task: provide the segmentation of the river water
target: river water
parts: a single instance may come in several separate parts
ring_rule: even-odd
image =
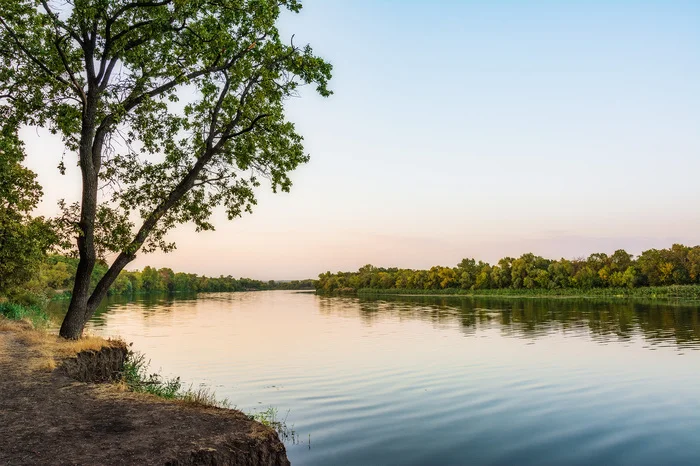
[[[152,297],[133,300],[113,299],[89,323],[91,333],[123,337],[151,360],[151,368],[166,376],[180,376],[187,386],[207,385],[244,412],[261,412],[273,406],[287,427],[286,448],[293,465],[447,464],[559,465],[592,464],[619,465],[700,465],[700,303],[607,302],[572,299],[387,298],[381,299],[322,297],[307,293],[272,291],[268,292],[201,294],[197,297]]]

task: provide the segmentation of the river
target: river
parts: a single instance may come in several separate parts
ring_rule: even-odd
[[[591,464],[622,465],[700,465],[700,303],[609,302],[574,299],[527,299],[400,297],[369,299],[318,296],[309,293],[270,291],[260,292],[203,294],[193,297],[112,298],[89,323],[89,331],[106,336],[121,336],[151,360],[151,368],[166,376],[180,376],[187,386],[207,385],[244,412],[261,412],[272,406],[288,427],[285,443],[293,465],[448,464],[558,465]]]

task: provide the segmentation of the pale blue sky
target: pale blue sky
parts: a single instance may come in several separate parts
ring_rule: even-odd
[[[530,251],[550,257],[573,257],[623,248],[636,254],[649,247],[668,247],[673,241],[700,244],[700,2],[572,2],[346,1],[306,0],[301,15],[284,18],[283,33],[296,35],[295,44],[310,42],[316,51],[334,64],[333,95],[329,100],[313,96],[311,90],[289,104],[289,115],[305,138],[311,162],[293,174],[294,186],[290,195],[261,192],[255,214],[230,223],[217,214],[217,232],[195,235],[191,226],[182,226],[171,235],[180,247],[174,254],[141,256],[134,266],[150,264],[199,273],[244,275],[264,279],[315,277],[319,272],[354,269],[366,263],[414,268],[456,264],[463,256],[492,261]],[[51,213],[58,197],[75,197],[77,172],[60,179],[54,169],[62,151],[44,131],[27,130],[30,166],[38,171],[47,195],[41,211]]]

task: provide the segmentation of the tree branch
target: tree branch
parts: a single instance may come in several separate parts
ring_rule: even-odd
[[[213,142],[215,135],[215,129],[218,122],[218,119],[221,108],[230,88],[230,79],[228,75],[229,74],[225,74],[225,82],[224,87],[221,92],[213,110],[212,113],[208,136],[206,142],[206,147],[208,151],[212,149]]]
[[[128,34],[129,33],[139,28],[147,25],[153,23],[153,20],[147,20],[132,24],[131,26],[115,35],[112,39],[112,44]],[[105,55],[110,51],[106,46],[105,51]]]
[[[236,175],[222,175],[214,178],[210,178],[202,180],[193,184],[193,187],[197,187],[206,185],[211,183],[228,179],[231,179],[236,177]]]
[[[60,26],[64,30],[74,39],[82,46],[83,42],[78,34],[70,28],[64,23],[58,19],[58,15],[51,10],[46,0],[41,0],[42,5],[47,14],[51,17],[56,27]]]
[[[7,24],[1,16],[0,18],[0,22],[4,28],[8,33],[19,48],[30,60],[40,67],[42,71],[50,76],[50,77],[63,84],[70,87],[71,85],[70,83],[59,75],[54,72],[44,63],[36,57],[25,47],[11,28]]]
[[[164,0],[160,1],[135,2],[125,5],[116,11],[108,20],[109,23],[113,23],[124,13],[130,9],[142,7],[154,7],[163,6],[172,3],[173,0]]]
[[[270,114],[262,114],[255,117],[251,122],[249,126],[235,133],[222,137],[222,141],[226,141],[252,131],[256,127],[258,122],[263,119],[270,116]]]
[[[100,82],[99,87],[99,91],[102,92],[105,90],[109,82],[110,77],[113,70],[115,66],[118,61],[118,57],[114,56],[109,62],[105,70],[101,64],[101,69],[98,78],[98,82]]]
[[[58,28],[56,28],[56,32],[57,36],[54,42],[55,47],[60,57],[64,67],[68,74],[75,89],[83,104],[83,105],[87,105],[87,98],[85,94],[84,89],[78,83],[74,73],[70,67],[68,60],[63,50],[60,45],[62,39],[58,35]]]
[[[243,112],[242,110],[248,95],[253,86],[258,83],[259,76],[257,74],[249,81],[243,91],[242,91],[238,109],[234,118],[225,128],[220,139],[217,143],[214,149],[217,150],[221,147],[223,143],[235,136],[230,134],[239,122]]]

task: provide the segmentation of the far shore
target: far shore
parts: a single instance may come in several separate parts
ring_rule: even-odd
[[[700,300],[700,285],[670,285],[666,286],[627,288],[557,289],[502,289],[480,290],[447,289],[427,290],[403,289],[384,289],[362,288],[358,290],[344,289],[331,294],[348,295],[356,295],[362,297],[376,296],[431,297],[449,297],[466,298],[470,297],[493,298],[540,298],[570,299],[574,298],[595,299],[641,299]]]

